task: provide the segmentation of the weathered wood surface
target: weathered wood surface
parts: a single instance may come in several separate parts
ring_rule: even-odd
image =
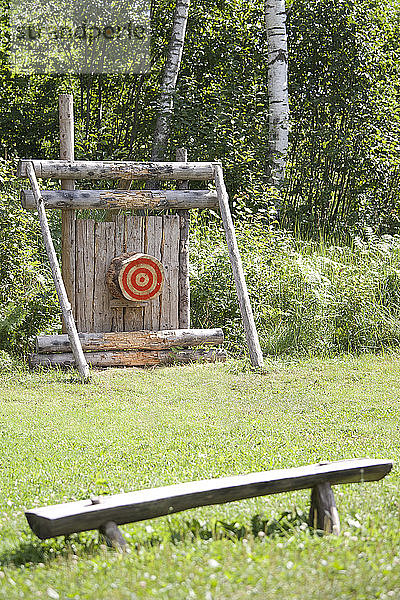
[[[131,257],[136,255],[136,253],[124,253],[119,255],[112,259],[111,263],[106,273],[106,283],[109,290],[113,298],[122,299],[126,299],[122,293],[119,283],[118,278],[119,273],[123,265],[125,260]]]
[[[114,521],[108,521],[99,527],[99,531],[101,535],[103,535],[108,546],[112,547],[120,551],[126,550],[128,545],[117,525]]]
[[[219,504],[254,497],[309,488],[328,482],[332,485],[359,482],[376,481],[386,476],[392,468],[392,462],[387,460],[356,459],[333,462],[323,465],[316,464],[302,467],[192,482],[104,497],[99,504],[93,505],[91,500],[84,500],[39,508],[26,511],[25,515],[31,528],[38,537],[42,539],[98,528],[108,521],[113,521],[118,525],[134,522],[166,515],[201,506]]]
[[[117,213],[118,214],[114,214],[115,231],[114,242],[114,256],[122,255],[125,251],[125,215]],[[122,306],[118,307],[115,305],[116,299],[110,298],[109,301],[109,305],[112,310],[113,318],[113,327],[114,331],[124,331],[124,311]]]
[[[146,228],[145,245],[147,249],[147,253],[153,256],[161,262],[162,260],[163,247],[164,243],[163,237],[164,217],[154,217],[150,219],[146,219]],[[147,330],[160,329],[160,307],[161,297],[159,294],[157,297],[150,301],[144,309],[143,314],[143,328]],[[169,274],[167,274],[168,286],[173,285],[169,278]],[[166,296],[168,293],[168,288],[164,289]],[[165,276],[165,271],[163,267],[164,278]]]
[[[179,280],[180,220],[176,215],[154,216],[142,217],[127,215],[116,215],[113,221],[105,222],[77,219],[76,224],[77,245],[76,250],[76,277],[75,281],[76,309],[76,321],[79,332],[100,332],[171,329],[180,329],[178,292]],[[146,302],[133,303],[128,300],[114,299],[106,283],[106,275],[111,263],[115,257],[123,253],[149,253],[164,264],[165,259],[171,262],[164,272],[165,278],[160,296]]]
[[[224,362],[226,359],[226,352],[219,350],[187,350],[150,350],[146,351],[138,350],[93,352],[85,353],[85,358],[91,366],[103,368],[125,366],[123,367],[136,366],[156,366],[178,364],[184,364],[194,362]],[[72,353],[34,354],[30,356],[29,363],[31,368],[42,366],[47,367],[58,366],[68,368],[74,365],[74,357]]]
[[[24,159],[19,162],[17,173],[19,177],[27,177],[26,170],[28,162],[33,162],[37,178],[76,179],[92,179],[96,180],[107,179],[126,179],[130,180],[139,179],[178,180],[214,180],[214,163],[210,162],[144,162],[122,161],[72,161],[68,163],[58,160],[35,160],[31,161]]]
[[[233,223],[229,206],[228,196],[223,177],[222,165],[216,163],[215,168],[215,179],[220,208],[221,215],[225,231],[230,259],[243,321],[246,338],[252,365],[262,369],[264,365],[262,352],[255,323],[240,255],[238,247]]]
[[[224,336],[222,329],[176,329],[178,330],[121,332],[103,333],[80,333],[79,337],[83,350],[87,352],[97,351],[139,349],[144,350],[150,350],[167,349],[173,347],[199,346],[204,344],[211,345],[223,344]],[[71,352],[68,335],[48,335],[36,337],[36,352],[46,354]]]
[[[190,212],[187,210],[179,210],[180,226],[180,243],[179,266],[179,326],[182,328],[190,328],[190,291],[189,268],[189,244]],[[179,162],[188,162],[187,150],[183,148],[179,148],[176,152],[176,160]],[[177,188],[181,190],[188,189],[189,181],[177,181]],[[218,200],[216,197],[216,204],[218,208]]]
[[[178,284],[179,288],[179,325],[183,328],[190,328],[190,288],[189,265],[189,240],[190,218],[188,211],[181,211],[179,215],[180,235]]]
[[[115,255],[115,223],[111,222],[95,222],[94,253],[94,263],[93,267],[94,279],[93,296],[91,299],[83,295],[76,299],[80,303],[88,302],[92,304],[93,310],[93,331],[112,331],[114,327],[113,318],[113,312],[110,305],[111,295],[106,284],[106,273],[110,263]],[[78,321],[78,329],[80,325]]]
[[[126,252],[144,252],[148,245],[146,244],[148,223],[154,218],[134,216],[128,217],[127,215],[125,225],[125,241],[124,246]],[[123,330],[127,331],[144,329],[144,308],[133,307],[124,309],[124,322]],[[158,329],[158,325],[154,324],[148,329]],[[155,299],[156,304],[160,299]]]
[[[76,213],[71,210],[62,210],[61,217],[61,266],[63,279],[68,298],[71,303],[73,313],[75,317],[75,281],[76,267],[75,256],[76,234],[75,229]],[[59,97],[59,121],[60,143],[60,159],[63,161],[74,161],[74,115],[73,94],[61,94]],[[70,193],[75,187],[74,180],[61,180],[61,188],[64,192],[68,190]],[[30,192],[31,200],[35,208],[35,203],[32,190]],[[62,330],[66,330],[65,323]],[[68,206],[62,208],[68,209]]]
[[[160,298],[160,329],[175,329],[179,328],[179,308],[178,304],[179,300],[179,265],[180,223],[178,215],[170,215],[163,217],[163,233],[162,262],[164,267],[165,277],[170,283],[166,286]]]
[[[72,191],[54,190],[43,190],[42,195],[46,209],[73,209],[77,210],[86,209],[139,209],[153,210],[182,209],[218,209],[218,200],[215,192],[207,190],[76,190]],[[34,209],[35,205],[32,190],[22,190],[21,195],[21,205],[27,209]],[[63,180],[68,183],[71,180]]]
[[[309,518],[310,525],[329,534],[339,535],[340,531],[340,521],[332,489],[329,482],[324,482],[314,487],[311,496],[311,504]]]
[[[75,315],[78,331],[93,331],[93,314],[94,310],[93,301],[95,282],[94,266],[95,264],[95,222],[92,220],[76,219],[76,264],[75,287],[75,296],[76,300],[75,305]]]
[[[78,369],[83,381],[90,380],[90,374],[88,365],[84,356],[78,335],[71,307],[64,284],[61,273],[48,224],[47,218],[34,170],[32,165],[28,165],[27,172],[34,194],[43,238],[50,265],[55,286],[59,300],[65,325],[72,350],[72,361]]]
[[[104,539],[107,545],[116,549],[122,551],[126,550],[128,545],[117,525],[114,521],[107,521],[99,527],[99,533]],[[96,497],[91,496],[90,500],[92,505],[98,505],[101,501],[101,497],[96,496]]]
[[[131,309],[140,308],[144,308],[146,307],[148,303],[144,302],[138,302],[121,299],[114,298],[110,300],[110,305],[112,309],[119,309],[126,308]],[[122,329],[116,329],[116,331],[124,331],[123,327]]]

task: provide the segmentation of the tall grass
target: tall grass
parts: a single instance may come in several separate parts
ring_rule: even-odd
[[[400,236],[385,236],[378,238],[370,232],[364,241],[355,237],[351,247],[299,240],[289,233],[275,230],[254,222],[239,225],[237,229],[238,240],[263,352],[274,355],[285,353],[308,353],[329,354],[346,351],[376,351],[386,347],[398,346],[400,342]],[[220,326],[224,328],[229,348],[236,353],[244,350],[244,337],[224,235],[219,224],[203,226],[197,223],[192,232],[191,251],[192,321],[194,326],[203,327]]]

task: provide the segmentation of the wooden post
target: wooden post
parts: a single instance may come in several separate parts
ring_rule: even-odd
[[[31,163],[27,168],[27,174],[31,184],[35,199],[43,238],[46,250],[49,260],[56,289],[63,315],[65,327],[67,331],[76,365],[83,380],[86,381],[90,379],[89,368],[83,353],[81,343],[78,336],[70,302],[69,302],[51,236],[45,211],[33,165]]]
[[[311,505],[310,509],[309,522],[311,526],[322,531],[327,534],[339,535],[340,531],[340,521],[331,485],[327,481],[313,487],[311,497]]]
[[[180,221],[180,241],[179,264],[179,328],[190,328],[190,293],[189,270],[189,237],[190,215],[188,210],[179,211]],[[183,148],[176,149],[176,161],[187,163],[187,150]],[[177,185],[177,189],[188,189],[188,180],[183,181],[179,181]]]
[[[125,551],[128,549],[128,545],[117,525],[114,521],[109,521],[102,525],[99,529],[99,531],[104,537],[108,546],[113,548],[119,551]]]
[[[241,259],[238,247],[234,228],[229,206],[228,196],[223,177],[222,167],[220,163],[216,163],[214,169],[216,186],[221,216],[223,221],[227,242],[230,260],[233,272],[238,297],[251,361],[252,365],[259,368],[264,368],[262,351],[260,345],[246,283]]]
[[[63,209],[62,212],[62,246],[61,251],[62,271],[63,279],[68,298],[70,300],[74,315],[75,311],[75,257],[76,235],[75,231],[76,211]],[[59,120],[60,142],[60,159],[68,161],[74,161],[74,125],[73,94],[61,94],[59,97]],[[73,180],[68,180],[62,179],[61,184],[61,190],[74,190],[75,185]],[[66,331],[66,325],[64,322],[64,328]]]
[[[127,543],[117,525],[114,521],[107,521],[99,527],[99,533],[105,538],[106,544],[110,547],[114,548],[119,551],[124,551],[128,549]],[[92,505],[96,505],[100,504],[101,500],[99,497],[91,497],[91,501]]]

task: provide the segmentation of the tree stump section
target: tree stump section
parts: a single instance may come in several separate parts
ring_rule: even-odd
[[[162,290],[164,279],[164,271],[162,263],[154,257],[146,254],[136,253],[125,253],[113,259],[106,276],[107,285],[114,298],[124,299],[132,301],[149,301],[158,297]]]

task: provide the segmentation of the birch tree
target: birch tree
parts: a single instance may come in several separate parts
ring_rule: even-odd
[[[287,41],[285,0],[267,0],[266,9],[266,19],[268,50],[268,89],[269,111],[269,168],[271,184],[279,189],[284,178],[288,147],[289,119],[288,86],[288,60]]]
[[[151,160],[156,161],[163,159],[169,136],[174,106],[174,96],[183,52],[190,0],[177,0],[173,21],[173,29],[168,49],[166,62],[163,74],[159,103],[159,111],[153,138]]]

